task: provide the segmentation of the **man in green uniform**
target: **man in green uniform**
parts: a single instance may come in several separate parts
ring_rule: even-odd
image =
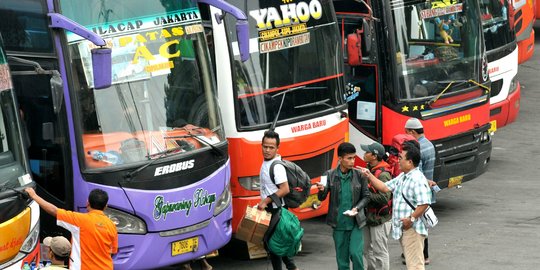
[[[364,211],[365,207],[369,201],[370,191],[369,193],[367,181],[361,173],[357,170],[353,169],[355,158],[356,149],[351,143],[343,143],[338,146],[338,167],[332,170],[327,171],[321,178],[321,182],[317,184],[319,190],[317,198],[321,201],[325,200],[330,191],[329,208],[326,221],[333,229],[333,237],[335,245],[337,265],[339,270],[350,269],[350,261],[352,261],[354,270],[364,270],[363,259],[363,228],[366,224],[366,217]]]

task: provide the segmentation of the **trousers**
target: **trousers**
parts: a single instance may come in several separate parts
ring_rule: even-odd
[[[350,270],[350,263],[352,260],[353,270],[364,270],[363,255],[364,242],[363,235],[363,228],[358,228],[358,226],[354,226],[352,230],[333,230],[333,237],[335,245],[337,265],[339,270]]]

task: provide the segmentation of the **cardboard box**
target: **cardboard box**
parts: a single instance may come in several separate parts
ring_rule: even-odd
[[[249,242],[247,242],[247,244],[249,259],[254,259],[265,258],[267,257],[267,253],[262,243],[258,244],[254,244]]]
[[[237,229],[236,238],[246,242],[250,242],[255,244],[259,244],[262,242],[264,235],[268,229],[271,218],[271,214],[263,210],[259,210],[255,207],[251,207],[247,206],[245,214],[240,223]]]

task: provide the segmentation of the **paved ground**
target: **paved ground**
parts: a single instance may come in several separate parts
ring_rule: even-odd
[[[540,106],[540,49],[537,45],[535,57],[520,67],[519,76],[522,87],[522,105],[520,115],[516,122],[498,131],[493,139],[493,149],[490,166],[487,172],[475,180],[463,184],[462,188],[442,191],[437,198],[437,202],[434,208],[440,220],[440,224],[430,233],[430,256],[433,262],[426,269],[441,270],[470,269],[512,269],[517,270],[540,269],[540,172],[540,144],[536,141],[540,132]],[[324,224],[324,217],[302,222],[305,232],[303,243],[303,251],[295,258],[300,269],[318,270],[335,269],[335,255],[330,228]],[[271,269],[270,262],[264,259],[245,261],[223,256],[209,260],[215,269]],[[405,269],[399,257],[401,251],[397,241],[390,240],[391,269]]]

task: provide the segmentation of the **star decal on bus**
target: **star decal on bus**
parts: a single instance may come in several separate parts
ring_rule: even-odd
[[[418,111],[418,106],[416,105],[414,106],[413,107],[413,111]]]
[[[402,112],[409,112],[409,107],[407,106],[403,106],[402,108]]]

